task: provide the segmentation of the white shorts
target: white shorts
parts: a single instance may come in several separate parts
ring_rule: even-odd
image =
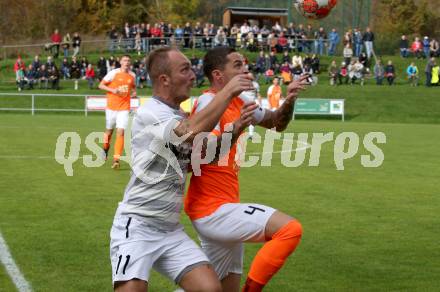
[[[120,110],[113,110],[107,109],[105,110],[106,120],[106,129],[114,129],[112,128],[126,129],[128,125],[129,116],[129,112],[128,110],[124,110],[118,111]]]
[[[243,266],[243,242],[262,242],[266,241],[265,234],[266,225],[269,219],[276,210],[267,206],[257,204],[235,203],[231,203],[223,205],[210,215],[193,221],[193,225],[199,235],[202,248],[205,253],[214,267],[217,274],[221,280],[226,277],[229,273],[242,274]]]
[[[152,267],[157,271],[177,284],[186,273],[199,266],[209,264],[208,259],[197,244],[189,238],[182,228],[172,232],[166,233],[156,231],[150,228],[145,222],[134,217],[120,216],[114,219],[111,231],[110,255],[112,268],[112,277],[113,283],[120,281],[127,281],[133,279],[140,279],[148,282]]]

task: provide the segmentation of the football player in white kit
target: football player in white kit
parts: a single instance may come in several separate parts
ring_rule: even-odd
[[[198,133],[210,132],[218,122],[234,96],[252,88],[251,79],[245,74],[238,76],[229,82],[224,90],[220,91],[205,109],[188,118],[180,108],[180,103],[188,98],[195,78],[190,62],[179,50],[171,48],[161,48],[150,53],[147,64],[147,68],[153,83],[153,97],[138,109],[133,121],[132,132],[132,172],[122,201],[118,205],[111,230],[110,254],[112,269],[112,278],[115,291],[147,291],[150,272],[152,268],[176,283],[186,291],[221,291],[221,286],[217,276],[209,264],[208,259],[202,251],[188,236],[179,222],[192,142],[196,138]],[[253,107],[248,107],[249,113],[244,112],[243,125],[250,124]]]

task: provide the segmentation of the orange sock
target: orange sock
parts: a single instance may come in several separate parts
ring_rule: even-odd
[[[104,137],[103,148],[105,151],[108,151],[109,147],[110,149],[111,134],[110,135],[106,133],[104,133]]]
[[[299,243],[302,235],[302,225],[296,220],[292,220],[275,233],[269,241],[264,244],[255,257],[251,265],[246,284],[242,291],[251,292],[261,291],[263,288],[277,271],[282,267],[287,258],[295,249]]]
[[[116,137],[114,153],[114,160],[119,160],[119,159],[122,154],[124,147],[124,136],[122,135],[117,135]]]

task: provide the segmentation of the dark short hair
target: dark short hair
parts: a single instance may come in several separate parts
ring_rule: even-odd
[[[208,51],[204,57],[203,62],[203,68],[205,76],[211,81],[212,81],[212,72],[217,69],[223,70],[227,61],[226,60],[228,55],[232,53],[236,52],[236,50],[232,48],[228,47],[217,47]]]
[[[158,77],[163,74],[170,75],[170,71],[169,52],[177,50],[171,47],[161,47],[163,48],[156,49],[150,52],[147,59],[146,65],[147,71],[153,84],[157,81]]]

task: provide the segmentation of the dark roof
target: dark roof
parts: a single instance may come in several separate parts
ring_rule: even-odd
[[[228,7],[224,9],[226,10],[230,10],[232,14],[239,15],[255,15],[274,16],[288,16],[288,10],[284,8],[266,8],[246,7]]]

